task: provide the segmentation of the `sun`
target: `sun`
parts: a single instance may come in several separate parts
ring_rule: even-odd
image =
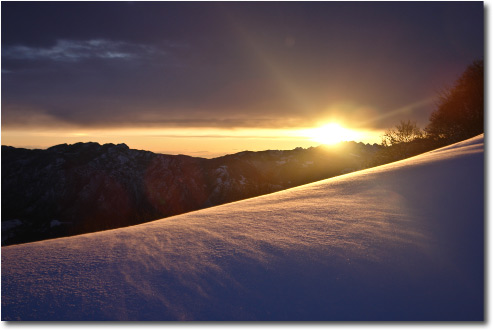
[[[357,132],[346,128],[337,123],[330,123],[323,126],[317,128],[311,129],[307,131],[307,135],[314,141],[324,144],[330,145],[338,143],[344,141],[350,141],[354,140],[358,138],[360,134]]]

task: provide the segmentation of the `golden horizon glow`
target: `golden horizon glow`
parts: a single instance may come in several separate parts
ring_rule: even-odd
[[[104,129],[88,128],[57,128],[17,129],[7,128],[2,129],[2,144],[32,149],[42,149],[64,143],[72,144],[77,142],[120,143],[125,143],[131,148],[169,154],[183,154],[210,158],[247,150],[251,151],[272,150],[289,150],[299,147],[305,148],[314,147],[323,143],[335,143],[346,140],[354,140],[358,142],[379,142],[379,131],[357,131],[342,127],[341,125],[328,124],[322,127],[310,128],[247,128],[226,129],[212,128],[123,128]]]
[[[340,142],[347,141],[354,141],[362,138],[362,133],[357,131],[346,128],[335,122],[332,122],[316,128],[306,130],[305,134],[312,140],[316,142],[328,145],[332,145]]]

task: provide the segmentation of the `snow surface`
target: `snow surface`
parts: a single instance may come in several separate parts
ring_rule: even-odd
[[[26,244],[2,247],[2,320],[403,320],[484,320],[484,148],[483,135],[473,139],[402,161],[263,196],[126,228]]]

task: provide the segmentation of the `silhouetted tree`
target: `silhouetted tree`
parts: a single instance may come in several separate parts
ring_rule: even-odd
[[[407,143],[423,137],[424,135],[422,130],[417,126],[416,122],[409,120],[405,121],[401,120],[399,124],[392,128],[386,131],[382,138],[382,145],[386,146],[390,146],[395,145],[401,143]]]
[[[429,137],[436,140],[443,139],[449,142],[453,142],[460,141],[475,136],[484,132],[484,71],[483,60],[472,62],[458,79],[453,86],[440,93],[437,103],[437,108],[432,114],[430,118],[430,122],[425,130]]]

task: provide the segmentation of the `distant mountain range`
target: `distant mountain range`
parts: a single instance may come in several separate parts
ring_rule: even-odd
[[[130,149],[124,144],[101,144],[91,142],[59,145],[43,150],[33,150],[2,146],[2,199],[2,245],[7,245],[123,227],[273,192],[373,166],[381,146],[352,142],[346,142],[334,147],[297,148],[293,150],[272,150],[256,152],[246,151],[212,159],[175,155],[158,154],[147,151]]]

